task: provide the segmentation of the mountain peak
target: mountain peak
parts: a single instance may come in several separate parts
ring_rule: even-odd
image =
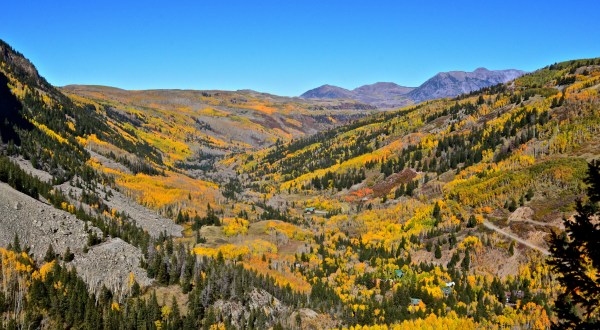
[[[351,91],[340,87],[326,84],[316,88],[303,93],[300,97],[305,98],[332,98],[349,99],[353,99]]]
[[[391,108],[400,107],[411,103],[410,101],[404,96],[415,88],[402,86],[392,82],[378,82],[372,84],[364,85],[351,90],[326,84],[314,89],[308,91],[301,95],[302,98],[319,98],[323,99],[330,98],[334,98],[351,99],[362,102],[382,108]]]
[[[501,83],[504,83],[517,78],[525,73],[524,71],[512,69],[502,70],[489,70],[480,66],[472,72],[458,71],[442,72],[437,74],[428,80],[416,89],[407,94],[414,102],[421,102],[438,98],[453,97],[470,92]]]

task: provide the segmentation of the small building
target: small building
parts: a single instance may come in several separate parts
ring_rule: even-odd
[[[513,291],[513,294],[516,299],[523,299],[525,295],[524,291],[520,290],[517,290]]]
[[[523,299],[525,295],[524,291],[520,290],[514,290],[512,291],[508,291],[504,292],[507,304],[511,302],[512,301],[510,300],[515,301],[519,299]]]
[[[402,278],[404,276],[404,272],[401,270],[395,270],[395,274],[397,278]]]
[[[445,287],[441,289],[443,290],[442,291],[445,297],[448,297],[452,292],[452,288],[450,287]]]
[[[304,213],[309,214],[313,214],[315,212],[315,208],[313,207],[309,207],[304,209]]]
[[[410,298],[410,305],[413,306],[419,306],[421,304],[422,300],[418,298]]]
[[[451,287],[455,286],[455,282],[451,281],[453,282],[447,282],[445,283],[446,287],[450,288]]]

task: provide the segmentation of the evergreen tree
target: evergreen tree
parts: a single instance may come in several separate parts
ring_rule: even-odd
[[[21,249],[19,237],[17,233],[15,233],[14,240],[12,245],[12,249],[16,252],[20,252],[22,251]]]
[[[441,209],[438,202],[436,202],[433,209],[432,216],[435,220],[435,226],[437,226],[441,221]]]
[[[141,291],[141,288],[138,282],[134,280],[133,284],[131,288],[131,295],[132,297],[136,297],[140,295]]]
[[[560,234],[554,232],[551,239],[551,251],[552,255],[548,262],[556,274],[565,291],[559,295],[554,306],[559,320],[553,327],[557,329],[600,329],[600,224],[597,219],[600,215],[600,208],[598,204],[600,200],[600,161],[589,164],[588,175],[585,181],[589,185],[587,194],[588,198],[587,202],[578,201],[576,208],[577,213],[572,220],[564,219],[565,232]]]
[[[466,249],[464,257],[461,263],[461,267],[463,271],[467,272],[469,270],[470,266],[470,254],[469,249]]]
[[[48,248],[44,257],[44,261],[46,262],[50,262],[56,259],[56,254],[53,248],[53,247],[51,243],[48,247]]]
[[[73,260],[75,256],[74,253],[71,252],[70,247],[67,247],[67,248],[63,256],[63,260],[66,262],[69,262]]]
[[[437,244],[435,250],[435,257],[436,259],[440,259],[442,256],[441,248],[439,244]]]
[[[471,215],[467,223],[467,228],[473,228],[477,225],[477,221],[474,215]]]

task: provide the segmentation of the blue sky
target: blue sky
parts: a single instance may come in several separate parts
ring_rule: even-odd
[[[0,37],[28,57],[51,83],[59,86],[76,83],[106,85],[130,89],[169,88],[196,89],[249,89],[292,96],[326,83],[351,88],[379,81],[392,81],[402,85],[417,86],[439,71],[470,70],[480,67],[495,69],[516,68],[530,71],[557,61],[600,56],[600,1],[512,1],[337,1],[333,0],[309,1],[176,1],[52,1],[8,1],[1,6]]]

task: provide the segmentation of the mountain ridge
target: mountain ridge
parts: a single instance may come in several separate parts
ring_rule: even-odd
[[[346,98],[370,104],[382,108],[395,108],[443,97],[453,97],[497,84],[510,81],[526,73],[525,71],[515,69],[491,70],[481,67],[471,71],[456,71],[440,72],[433,76],[417,87],[410,87],[402,86],[392,82],[378,82],[360,86],[351,90],[328,84],[312,89],[300,95],[301,98],[312,99]]]

